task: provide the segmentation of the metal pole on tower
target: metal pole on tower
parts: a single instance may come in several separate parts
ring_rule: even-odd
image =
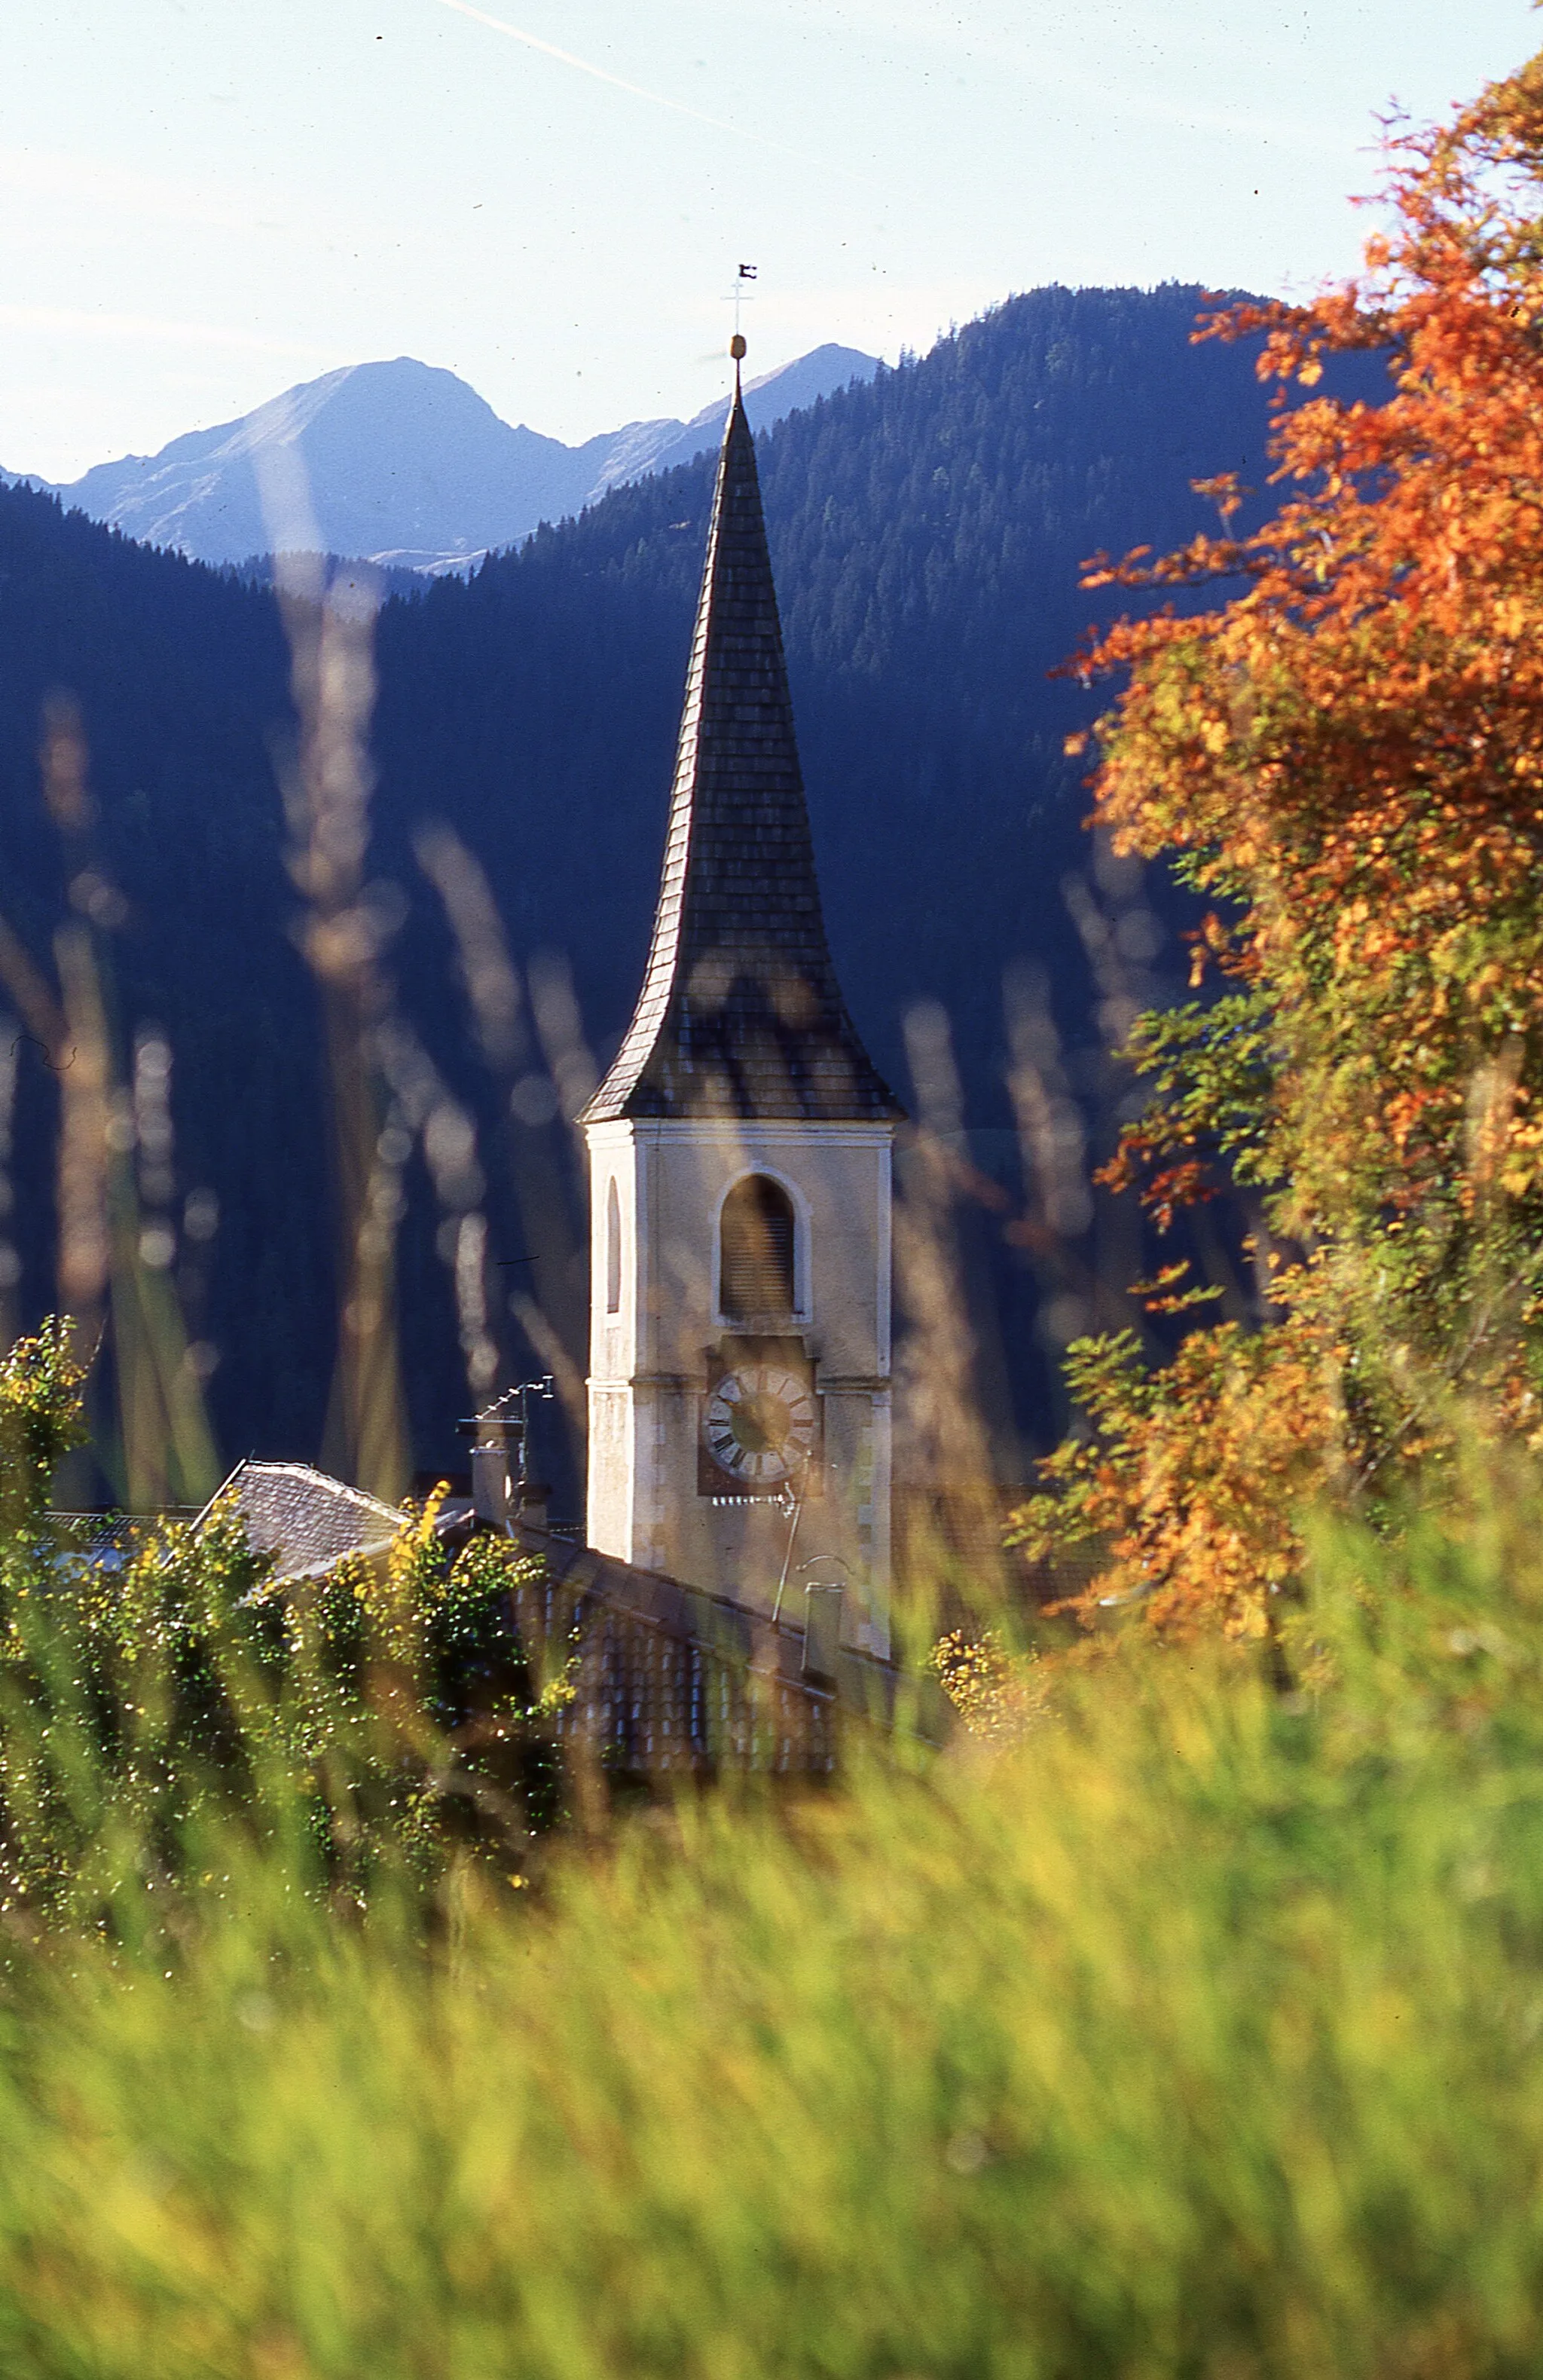
[[[729,351],[735,366],[735,384],[737,393],[740,385],[740,367],[746,353],[746,345],[741,327],[741,307],[747,297],[753,296],[753,290],[748,286],[757,279],[757,266],[741,261],[738,267],[733,292],[733,301],[735,310],[734,327]]]

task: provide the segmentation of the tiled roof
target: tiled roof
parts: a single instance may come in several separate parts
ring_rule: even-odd
[[[48,1536],[62,1556],[74,1558],[86,1569],[115,1570],[121,1569],[154,1533],[161,1518],[193,1518],[191,1511],[185,1508],[163,1513],[129,1515],[119,1512],[90,1512],[50,1511],[45,1517]]]
[[[234,1500],[254,1551],[275,1557],[269,1579],[277,1584],[321,1575],[346,1553],[383,1551],[402,1526],[405,1516],[399,1510],[304,1464],[245,1461],[236,1467],[214,1500]]]
[[[774,1624],[765,1613],[730,1597],[684,1585],[673,1578],[564,1541],[549,1531],[521,1523],[512,1537],[524,1552],[541,1557],[548,1581],[605,1611],[629,1618],[673,1641],[693,1645],[732,1664],[753,1669],[819,1700],[830,1695],[885,1723],[893,1720],[897,1672],[892,1663],[846,1646],[839,1647],[835,1677],[825,1685],[812,1684],[803,1673],[804,1630],[786,1621]],[[933,1721],[913,1711],[910,1724],[916,1732],[933,1733]],[[923,1702],[946,1715],[941,1697],[923,1689]]]
[[[720,458],[681,731],[663,872],[650,958],[637,1009],[618,1057],[582,1118],[684,1117],[886,1119],[903,1112],[864,1050],[836,981],[824,926],[751,431],[737,394]]]

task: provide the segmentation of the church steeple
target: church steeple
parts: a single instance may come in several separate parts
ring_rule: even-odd
[[[826,938],[752,437],[740,392],[736,339],[736,387],[720,456],[678,747],[669,823],[650,959],[635,1014],[614,1064],[585,1111],[584,1123],[645,1118],[889,1120],[903,1111],[870,1061],[843,1003]]]
[[[841,999],[826,939],[750,428],[736,379],[716,487],[681,731],[667,845],[647,975],[625,1042],[583,1118],[590,1168],[591,1275],[587,1531],[592,1548],[772,1611],[790,1570],[788,1498],[795,1500],[803,1564],[831,1562],[849,1584],[844,1641],[885,1653],[889,1557],[892,1161],[898,1104],[868,1058]]]

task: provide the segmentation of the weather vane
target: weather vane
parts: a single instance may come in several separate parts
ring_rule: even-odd
[[[732,295],[735,310],[733,334],[729,351],[736,366],[736,380],[739,366],[748,351],[741,329],[741,307],[747,297],[753,297],[754,292],[747,286],[757,279],[757,267],[753,264],[741,262],[738,267],[736,280]]]

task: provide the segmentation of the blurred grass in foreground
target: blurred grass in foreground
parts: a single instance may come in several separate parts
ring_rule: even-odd
[[[767,2375],[1460,2375],[1536,2374],[1543,2350],[1543,1507],[1536,1477],[1477,1446],[1442,1500],[1392,1542],[1343,1530],[1318,1542],[1308,1604],[1292,1628],[1297,1691],[1272,1692],[1241,1655],[1137,1646],[1067,1669],[1020,1741],[867,1762],[835,1791],[789,1804],[727,1790],[530,1844],[518,1876],[452,1854],[436,1882],[386,1861],[362,1896],[320,1888],[306,1826],[192,1822],[178,1888],[147,1857],[92,1925],[9,1918],[0,2027],[0,2371],[95,2380],[390,2380]]]

